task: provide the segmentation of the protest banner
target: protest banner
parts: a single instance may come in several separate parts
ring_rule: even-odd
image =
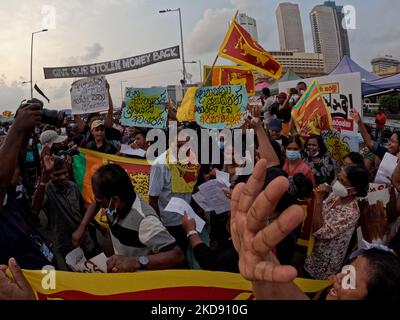
[[[209,129],[239,128],[243,124],[247,114],[248,94],[243,86],[235,85],[237,86],[228,86],[206,87],[199,88],[196,92],[195,97],[195,115],[196,121],[201,127]]]
[[[362,117],[361,81],[359,73],[351,73],[345,74],[334,75],[316,78],[302,79],[308,86],[315,80],[319,82],[319,90],[324,98],[332,117],[333,127],[338,131],[350,133],[355,136],[358,131],[358,127],[352,117],[352,113],[355,109]],[[279,91],[288,93],[291,88],[295,88],[299,80],[285,82],[279,83]]]
[[[298,132],[302,132],[305,134],[315,134],[320,135],[322,130],[332,130],[332,118],[325,102],[319,91],[319,87],[318,82],[314,80],[292,110],[291,115]]]
[[[89,113],[105,111],[109,109],[109,104],[108,93],[106,87],[106,80],[104,76],[96,76],[76,81],[72,84],[71,89],[71,98],[72,114],[85,114]]]
[[[394,171],[397,165],[399,160],[398,157],[391,154],[387,152],[381,162],[377,173],[375,179],[374,183],[381,184],[390,184],[392,183],[391,179]]]
[[[137,56],[116,60],[86,65],[62,67],[44,67],[44,73],[45,79],[66,78],[78,78],[89,77],[97,75],[104,75],[122,72],[141,68],[150,65],[161,62],[180,58],[180,53],[179,46],[163,49]]]
[[[81,192],[87,206],[88,206],[94,201],[94,197],[92,189],[92,177],[98,168],[109,163],[115,163],[123,167],[129,175],[136,192],[144,199],[148,202],[148,193],[151,164],[147,162],[147,160],[123,157],[101,153],[85,149],[79,149],[80,153],[79,155],[73,156],[73,161],[72,166],[74,179],[77,184],[80,191]]]
[[[369,189],[367,199],[370,205],[375,205],[378,201],[382,201],[383,205],[386,207],[390,200],[390,195],[389,190],[385,184],[381,184],[371,183],[369,185]]]
[[[334,160],[339,162],[347,155],[351,152],[350,146],[348,142],[342,139],[342,137],[340,133],[335,130],[331,130],[333,131],[323,131],[322,134],[323,139],[326,146],[331,156]]]
[[[251,282],[245,280],[238,274],[223,272],[196,270],[174,270],[152,271],[115,274],[99,273],[79,273],[56,271],[51,271],[57,285],[53,288],[43,285],[43,281],[46,276],[42,271],[23,270],[24,275],[33,288],[34,292],[39,300],[52,300],[56,299],[67,300],[207,300],[211,297],[215,300],[250,300],[254,299]],[[334,283],[330,280],[313,280],[297,278],[293,281],[304,293],[316,293],[322,291]]]
[[[122,112],[122,126],[154,128],[165,128],[168,114],[166,107],[166,103],[168,102],[168,92],[166,88],[158,87],[152,88],[125,88],[125,101],[126,105]]]
[[[212,68],[211,86],[232,85],[241,85],[245,87],[247,92],[249,96],[253,96],[255,93],[255,81],[253,73],[248,67],[232,66],[213,66],[215,67],[208,66],[204,66],[207,70]],[[208,75],[208,71],[204,74]]]

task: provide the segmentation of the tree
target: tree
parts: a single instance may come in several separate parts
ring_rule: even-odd
[[[384,110],[388,110],[391,114],[398,114],[400,110],[400,95],[385,95],[380,98],[380,103]]]

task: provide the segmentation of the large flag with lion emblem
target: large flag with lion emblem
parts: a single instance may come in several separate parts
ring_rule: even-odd
[[[218,55],[222,57],[259,71],[266,75],[275,79],[279,79],[282,74],[282,68],[278,62],[273,58],[271,54],[261,47],[242,26],[239,25],[234,18],[231,24],[227,34],[219,50]]]
[[[302,132],[306,134],[315,134],[319,135],[322,131],[326,130],[331,131],[333,128],[331,115],[325,101],[319,91],[319,84],[314,80],[292,110],[292,117],[298,132]]]

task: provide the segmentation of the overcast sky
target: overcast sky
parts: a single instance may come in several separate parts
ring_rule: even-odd
[[[52,21],[47,18],[48,6],[55,9],[55,28],[44,33],[36,34],[34,40],[33,80],[47,95],[51,101],[49,108],[70,108],[69,88],[74,79],[44,80],[43,67],[54,67],[95,63],[133,56],[180,44],[178,12],[159,14],[158,10],[181,7],[184,33],[185,57],[187,61],[201,60],[203,64],[212,64],[219,46],[224,37],[230,20],[236,9],[257,19],[259,41],[264,48],[271,51],[279,48],[279,44],[275,11],[281,1],[275,0],[84,0],[32,0],[28,1],[12,0],[0,0],[0,7],[0,95],[0,111],[16,108],[22,99],[29,97],[29,84],[20,84],[29,80],[31,32],[42,29],[42,23]],[[400,58],[400,22],[399,18],[400,4],[399,0],[344,0],[335,2],[341,5],[353,5],[356,9],[357,29],[349,32],[352,58],[363,67],[371,70],[370,60],[374,57],[387,54]],[[180,60],[172,60],[137,70],[106,76],[111,86],[114,104],[119,106],[121,102],[121,80],[124,86],[144,87],[173,84],[178,84],[182,76],[182,68]],[[301,12],[307,52],[313,52],[309,13],[314,6],[323,2],[316,0],[291,1],[299,4]],[[187,68],[195,81],[199,81],[199,64],[188,64]],[[222,58],[219,63],[225,63]]]

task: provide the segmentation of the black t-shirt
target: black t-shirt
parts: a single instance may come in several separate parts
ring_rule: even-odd
[[[276,115],[277,118],[282,120],[285,123],[289,123],[291,119],[291,108],[286,108],[280,109],[280,107],[278,103],[274,103],[271,107],[271,112],[270,110],[271,115]]]
[[[119,141],[122,139],[122,135],[120,131],[114,128],[107,128],[106,126],[105,131],[105,135],[107,140],[114,140]],[[80,147],[85,148],[86,148],[88,143],[94,141],[94,138],[89,127],[86,126],[83,134],[84,138],[81,140]]]
[[[54,261],[49,261],[42,252],[41,249],[44,245],[48,247],[44,238],[30,220],[23,208],[13,196],[8,195],[6,205],[0,209],[0,264],[8,265],[8,261],[11,257],[15,258],[20,267],[24,269],[35,270],[40,270],[47,265],[54,265]]]
[[[116,147],[113,144],[106,140],[102,145],[98,148],[95,142],[94,141],[90,141],[86,146],[86,148],[94,151],[109,154],[116,154],[118,151]]]

